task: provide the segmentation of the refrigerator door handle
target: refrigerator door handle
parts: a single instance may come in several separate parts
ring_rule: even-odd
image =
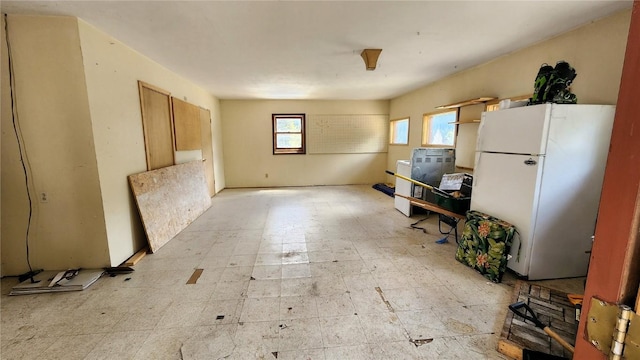
[[[537,163],[537,161],[536,161],[531,158],[530,158],[524,161],[525,166],[526,165],[531,166],[535,166]]]

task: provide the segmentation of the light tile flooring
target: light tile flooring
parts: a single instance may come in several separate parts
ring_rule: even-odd
[[[242,359],[362,359],[505,359],[495,348],[512,293],[514,278],[507,275],[502,284],[493,284],[454,259],[455,243],[438,244],[437,214],[423,223],[428,234],[408,226],[425,215],[406,217],[393,208],[393,199],[367,186],[339,186],[269,189],[227,189],[215,196],[211,208],[180,234],[157,252],[142,259],[132,274],[104,277],[83,292],[15,296],[6,295],[17,281],[13,278],[2,279],[1,318],[1,359]],[[197,267],[204,270],[196,284],[185,284]]]

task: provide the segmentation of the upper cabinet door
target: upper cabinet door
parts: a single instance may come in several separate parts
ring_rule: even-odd
[[[549,124],[550,104],[545,104],[488,112],[484,112],[478,132],[476,151],[522,154],[542,155],[546,153],[546,146]]]
[[[174,165],[173,124],[172,119],[171,108],[170,93],[166,91],[149,84],[139,81],[139,94],[140,98],[145,149],[146,150],[147,170],[152,170]]]
[[[182,100],[172,97],[174,126],[175,128],[175,148],[177,151],[194,150],[198,150],[202,149],[201,132],[201,126],[200,111],[199,107]]]

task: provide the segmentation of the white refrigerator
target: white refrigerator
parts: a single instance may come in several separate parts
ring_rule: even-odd
[[[586,276],[587,272],[613,122],[615,107],[608,105],[573,105],[544,104],[483,113],[478,133],[471,208],[488,214],[513,224],[518,232],[512,243],[507,266],[518,274],[532,280]]]

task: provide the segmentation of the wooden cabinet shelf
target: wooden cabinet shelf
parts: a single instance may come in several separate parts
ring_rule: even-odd
[[[463,106],[474,105],[483,103],[497,99],[496,97],[479,97],[477,98],[471,99],[458,102],[450,104],[438,106],[436,109],[447,109],[458,108]]]
[[[481,120],[473,120],[469,121],[462,121],[450,122],[447,124],[467,124],[476,123],[480,123]]]

